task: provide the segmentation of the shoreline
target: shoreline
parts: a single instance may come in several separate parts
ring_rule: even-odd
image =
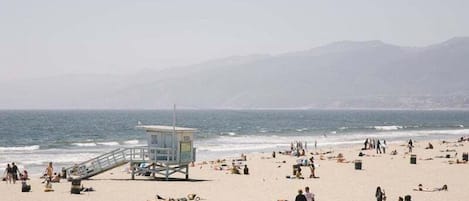
[[[36,176],[27,182],[32,185],[32,192],[26,193],[20,193],[21,184],[0,184],[0,193],[5,195],[3,200],[9,201],[18,200],[97,200],[152,200],[156,194],[166,198],[171,197],[175,198],[184,197],[188,194],[195,193],[204,200],[294,200],[297,190],[309,186],[318,200],[373,200],[374,191],[378,185],[385,189],[388,200],[396,200],[400,196],[411,195],[414,200],[463,200],[469,196],[466,179],[463,175],[469,174],[469,164],[449,164],[448,161],[461,160],[462,152],[469,152],[469,142],[456,143],[457,139],[452,139],[450,143],[441,143],[441,140],[416,141],[413,153],[417,155],[417,164],[410,164],[410,154],[406,154],[407,148],[404,142],[388,143],[387,154],[376,154],[374,150],[368,150],[362,151],[370,156],[360,157],[356,154],[361,151],[362,145],[358,145],[345,147],[337,146],[332,147],[332,153],[324,154],[322,161],[318,155],[314,156],[319,166],[316,170],[317,179],[287,179],[286,176],[292,176],[292,167],[299,158],[310,158],[309,150],[306,157],[295,157],[287,155],[277,154],[276,159],[272,158],[271,153],[247,153],[247,161],[243,162],[248,165],[251,175],[237,175],[231,174],[226,170],[215,170],[216,166],[221,168],[221,164],[213,163],[207,160],[205,164],[200,160],[195,162],[195,166],[190,168],[190,181],[151,181],[146,177],[138,176],[136,180],[130,180],[130,175],[122,171],[128,166],[121,166],[81,182],[86,187],[91,187],[97,191],[83,193],[83,195],[70,195],[71,182],[53,183],[54,192],[43,192],[44,186]],[[428,188],[442,187],[445,183],[448,187],[449,191],[427,192],[412,191],[419,183]],[[353,161],[358,159],[362,160],[362,170],[355,170]],[[345,163],[338,163],[336,158],[339,153],[343,155]],[[302,167],[302,173],[307,177],[310,172],[309,167]],[[435,146],[433,150],[424,149],[429,142]],[[318,147],[319,152],[330,152],[329,148]],[[388,154],[395,149],[399,152],[396,156]],[[228,168],[231,164],[230,157],[225,163]],[[175,177],[184,178],[180,174]],[[448,153],[451,158],[445,158]]]

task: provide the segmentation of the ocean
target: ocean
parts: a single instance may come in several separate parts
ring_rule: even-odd
[[[195,138],[198,160],[208,160],[223,157],[237,156],[242,153],[255,152],[269,152],[273,150],[287,149],[292,141],[306,141],[311,148],[316,140],[319,147],[327,147],[363,143],[365,138],[374,138],[385,139],[389,143],[411,139],[415,140],[432,139],[455,139],[469,134],[469,111],[416,111],[394,110],[390,111],[376,110],[177,110],[177,126],[198,128]],[[172,110],[20,110],[16,111],[4,110],[0,112],[0,166],[6,167],[6,163],[17,162],[21,171],[24,167],[33,174],[41,174],[47,163],[52,161],[57,169],[83,161],[120,147],[140,146],[146,144],[145,132],[135,128],[139,121],[146,125],[172,125],[173,115]]]

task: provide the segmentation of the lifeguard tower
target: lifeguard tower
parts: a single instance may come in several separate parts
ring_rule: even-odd
[[[193,146],[193,140],[194,138],[193,133],[197,130],[192,128],[175,127],[169,126],[147,125],[141,125],[136,127],[145,130],[147,134],[148,148],[148,157],[152,164],[153,168],[144,168],[143,171],[150,172],[154,174],[161,174],[167,178],[171,175],[178,172],[185,174],[187,180],[188,179],[189,169],[188,167],[190,163],[195,161],[195,149]]]
[[[155,179],[157,174],[161,175],[168,180],[170,176],[176,173],[181,173],[185,175],[185,179],[189,179],[189,164],[195,161],[195,155],[196,151],[193,146],[194,138],[193,134],[197,129],[171,126],[149,125],[138,125],[137,128],[145,130],[147,135],[147,145],[138,147],[126,148],[120,148],[65,169],[66,173],[76,179],[86,179],[111,169],[125,164],[130,163],[132,179],[134,179],[136,174],[147,175],[152,175]]]

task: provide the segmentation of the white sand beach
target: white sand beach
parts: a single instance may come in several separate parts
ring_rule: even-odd
[[[412,200],[429,201],[454,201],[469,200],[468,186],[469,164],[449,164],[462,159],[463,152],[469,152],[469,142],[459,142],[455,139],[445,143],[438,141],[431,141],[435,149],[424,149],[430,141],[419,141],[414,143],[415,147],[412,154],[417,154],[417,164],[410,164],[410,154],[408,154],[407,142],[399,142],[388,144],[387,154],[376,154],[375,150],[362,151],[368,156],[358,157],[362,146],[318,148],[317,152],[333,152],[323,155],[321,160],[319,155],[315,155],[315,162],[320,165],[316,170],[316,174],[319,178],[289,179],[285,176],[292,176],[292,166],[299,158],[287,155],[277,154],[277,158],[272,158],[271,153],[257,153],[247,154],[247,159],[244,163],[248,165],[250,174],[246,175],[231,174],[226,170],[215,170],[216,163],[197,161],[194,167],[190,168],[190,181],[155,181],[148,177],[139,176],[134,180],[130,180],[130,174],[123,171],[126,166],[119,167],[87,180],[82,181],[83,187],[91,187],[96,191],[90,192],[83,192],[79,195],[70,194],[71,183],[66,181],[58,183],[53,183],[54,192],[44,192],[44,185],[39,178],[32,178],[28,182],[32,187],[32,192],[21,193],[21,182],[13,184],[0,183],[1,201],[60,201],[64,200],[73,201],[77,200],[96,201],[140,201],[155,200],[157,194],[165,198],[182,198],[192,193],[196,194],[203,200],[232,201],[259,201],[294,200],[298,190],[308,186],[315,195],[317,200],[338,201],[348,200],[352,201],[375,200],[374,195],[377,186],[381,186],[385,191],[388,200],[398,200],[398,196],[412,195]],[[354,162],[338,163],[335,157],[341,152],[346,161],[362,160],[362,170],[355,170]],[[431,189],[448,185],[448,191],[438,191],[432,192],[414,191],[420,183],[426,188]],[[306,178],[310,173],[309,167],[303,166],[301,171]],[[390,155],[392,150],[397,150],[397,155]],[[231,167],[231,160],[227,159],[226,165]],[[306,159],[310,157],[309,153],[302,158]],[[184,178],[183,174],[174,176]],[[307,152],[316,152],[311,149]]]

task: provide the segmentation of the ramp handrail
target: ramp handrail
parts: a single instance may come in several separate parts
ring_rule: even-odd
[[[108,170],[132,161],[136,161],[150,163],[154,162],[167,163],[174,162],[177,160],[176,151],[170,148],[157,148],[145,146],[140,147],[124,148],[119,148],[98,156],[89,160],[79,163],[64,169],[69,176],[73,175],[78,178],[83,179],[96,175]]]

